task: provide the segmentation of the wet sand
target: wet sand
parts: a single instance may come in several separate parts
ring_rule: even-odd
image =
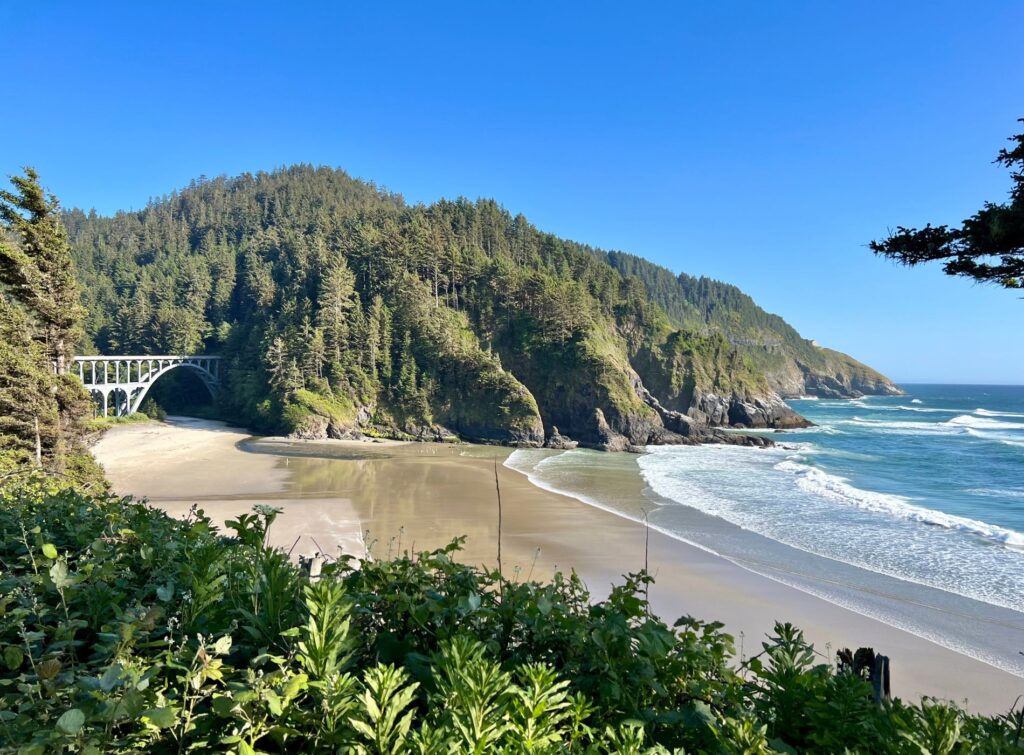
[[[534,487],[524,475],[501,465],[510,451],[492,447],[331,441],[300,443],[275,439],[251,440],[247,433],[211,422],[179,419],[169,423],[117,427],[93,448],[118,493],[142,496],[173,515],[184,515],[195,503],[220,524],[260,503],[283,508],[270,533],[272,543],[294,553],[336,552],[382,557],[402,551],[440,548],[459,534],[467,537],[461,560],[475,564],[496,565],[498,522],[495,472],[501,487],[503,569],[510,576],[546,578],[558,569],[577,571],[598,598],[624,573],[644,568],[646,533],[641,525],[570,498]],[[969,709],[984,712],[1004,712],[1024,690],[1024,679],[749,571],[708,552],[653,531],[649,533],[647,561],[657,580],[649,595],[655,611],[669,622],[684,614],[724,622],[747,656],[755,654],[776,619],[797,623],[821,652],[830,655],[838,648],[870,646],[892,658],[893,694],[910,700],[925,695],[968,701]]]

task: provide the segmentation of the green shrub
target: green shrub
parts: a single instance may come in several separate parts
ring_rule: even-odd
[[[140,406],[140,412],[152,420],[163,421],[167,418],[167,411],[152,398],[147,397]]]
[[[264,507],[229,523],[235,537],[221,536],[199,510],[181,522],[130,499],[78,492],[37,476],[0,490],[0,748],[4,752],[212,752],[493,753],[843,752],[941,753],[1021,751],[1019,717],[984,718],[938,702],[874,704],[867,682],[818,662],[798,629],[780,624],[760,655],[739,665],[721,625],[685,618],[671,628],[650,615],[644,593],[650,577],[632,574],[604,601],[594,603],[576,575],[557,575],[550,584],[512,582],[454,561],[460,542],[439,551],[359,563],[347,556],[328,564],[313,582],[303,565],[264,545],[277,511]]]

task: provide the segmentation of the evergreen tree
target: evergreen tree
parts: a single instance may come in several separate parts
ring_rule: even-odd
[[[0,294],[0,449],[13,454],[15,460],[26,462],[30,460],[38,466],[42,466],[44,449],[49,457],[59,435],[59,422],[56,403],[52,400],[53,376],[46,368],[47,357],[40,343],[29,336],[35,326],[27,317]]]
[[[412,341],[410,331],[406,330],[403,336],[402,343],[397,362],[398,378],[396,389],[396,396],[401,403],[409,403],[415,399],[417,392],[417,366],[412,353]]]
[[[276,389],[283,390],[288,380],[288,372],[290,360],[287,348],[284,341],[281,337],[275,337],[268,346],[264,359],[267,371],[270,377],[270,386]]]
[[[60,219],[58,202],[53,195],[47,196],[39,183],[38,175],[33,168],[25,168],[25,175],[10,178],[16,191],[0,190],[0,220],[15,243],[0,245],[0,283],[6,286],[12,297],[26,307],[41,326],[45,351],[60,376],[67,372],[76,337],[76,330],[84,314],[78,295],[78,291],[67,233]]]
[[[14,455],[15,461],[29,459],[54,471],[93,476],[97,468],[84,448],[84,422],[92,403],[78,379],[68,373],[84,310],[80,303],[66,231],[59,217],[57,198],[45,194],[33,169],[27,168],[24,176],[11,177],[15,191],[0,191],[0,378],[0,452]]]
[[[348,347],[350,316],[357,303],[355,296],[355,277],[342,256],[336,256],[324,272],[319,289],[317,323],[323,331],[327,357],[334,362],[341,362],[342,354]]]

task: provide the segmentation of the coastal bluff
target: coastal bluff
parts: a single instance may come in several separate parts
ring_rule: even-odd
[[[402,196],[330,168],[297,165],[275,171],[198,181],[139,210],[106,217],[73,209],[63,214],[86,311],[85,342],[95,354],[221,354],[219,412],[256,432],[310,439],[369,436],[432,441],[452,440],[538,447],[558,436],[585,447],[621,452],[652,444],[723,442],[762,444],[770,442],[724,430],[785,429],[807,426],[784,400],[807,395],[835,398],[900,392],[890,380],[850,357],[818,346],[732,285],[671,272],[638,257],[598,249],[547,233],[492,200],[441,200],[429,205],[408,205]]]

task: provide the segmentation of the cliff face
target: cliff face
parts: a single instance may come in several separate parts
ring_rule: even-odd
[[[136,212],[105,218],[74,211],[65,216],[90,317],[81,353],[218,353],[224,355],[224,413],[256,429],[315,437],[349,437],[365,433],[428,439],[451,438],[535,446],[548,442],[621,450],[652,443],[749,442],[718,427],[785,428],[806,424],[781,399],[800,395],[847,396],[899,390],[881,375],[844,355],[816,347],[732,286],[672,273],[633,256],[598,251],[540,231],[491,202],[458,200],[408,208],[400,197],[332,170],[299,166],[273,173],[201,182]]]

